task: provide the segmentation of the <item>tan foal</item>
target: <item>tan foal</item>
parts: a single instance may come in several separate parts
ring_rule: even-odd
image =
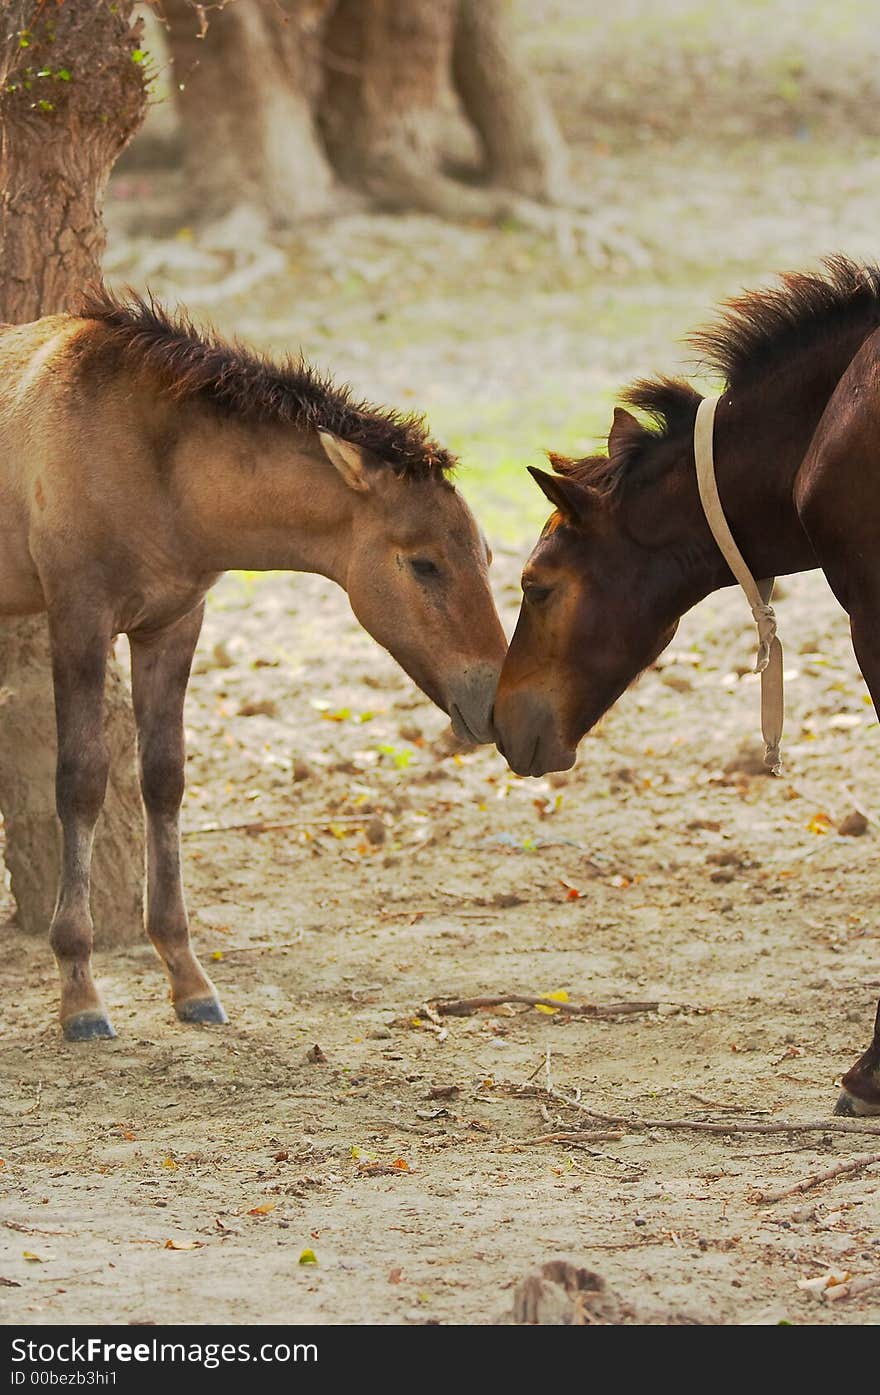
[[[50,934],[61,977],[61,1021],[68,1040],[114,1035],[91,974],[90,860],[109,769],[101,709],[106,663],[115,635],[129,636],[142,792],[148,827],[147,931],[167,968],[175,1010],[184,1021],[223,1023],[226,1014],[191,947],[181,875],[179,812],[184,786],[183,704],[207,591],[225,569],[285,569],[325,574],[347,590],[355,615],[433,701],[449,713],[459,734],[472,741],[492,740],[491,710],[506,643],[490,590],[488,547],[466,503],[447,476],[455,460],[429,437],[422,420],[360,402],[298,360],[280,365],[196,330],[192,324],[134,296],[119,301],[100,289],[79,313],[0,329],[0,615],[49,614],[58,732],[57,803],[63,842],[61,882]]]

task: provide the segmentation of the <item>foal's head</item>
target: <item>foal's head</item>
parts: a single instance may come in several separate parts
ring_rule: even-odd
[[[366,630],[391,653],[429,698],[449,713],[458,736],[471,743],[494,740],[491,717],[495,691],[507,644],[489,587],[490,550],[466,502],[440,469],[399,474],[368,449],[323,430],[319,434],[326,454],[352,492],[353,523],[345,584],[354,613]]]

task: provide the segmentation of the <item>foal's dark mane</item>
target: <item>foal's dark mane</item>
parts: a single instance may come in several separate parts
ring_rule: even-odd
[[[347,385],[337,385],[301,358],[288,358],[279,365],[244,345],[223,340],[215,331],[198,329],[184,311],[172,315],[151,296],[142,297],[131,290],[119,298],[102,285],[88,291],[76,309],[81,318],[100,322],[106,333],[97,352],[115,351],[121,360],[151,371],[176,399],[199,398],[245,420],[327,430],[371,452],[377,461],[398,475],[413,479],[441,479],[457,464],[455,457],[431,438],[423,418],[357,400]]]
[[[864,325],[865,337],[880,321],[880,265],[858,263],[840,254],[824,258],[822,273],[797,272],[781,275],[779,286],[748,292],[726,300],[716,321],[688,336],[687,342],[697,349],[703,367],[722,378],[728,391],[744,392],[789,364],[797,356]],[[674,445],[691,436],[701,395],[685,380],[661,377],[639,380],[624,392],[622,401],[648,415],[649,424],[633,423],[609,456],[591,456],[577,461],[551,455],[554,469],[598,491],[613,503],[621,498],[627,486],[643,475],[644,468],[657,461],[663,443]]]

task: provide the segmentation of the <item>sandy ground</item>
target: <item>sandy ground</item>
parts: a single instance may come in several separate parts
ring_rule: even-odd
[[[880,1272],[880,1169],[865,1167],[770,1204],[758,1196],[880,1149],[871,1130],[747,1133],[745,1122],[830,1121],[840,1075],[866,1046],[878,994],[877,723],[850,651],[846,621],[818,575],[784,581],[779,609],[788,662],[785,774],[778,782],[753,772],[759,707],[747,607],[733,591],[709,599],[683,623],[673,647],[585,743],[571,776],[523,782],[490,750],[456,751],[445,721],[355,624],[343,593],[313,578],[227,576],[213,595],[189,700],[190,749],[185,848],[194,935],[231,1015],[227,1029],[185,1029],[172,1017],[159,964],[147,945],[98,957],[97,970],[120,1037],[113,1044],[63,1045],[54,1024],[55,973],[47,947],[3,925],[0,1132],[0,1317],[5,1322],[486,1323],[510,1319],[522,1277],[560,1257],[602,1275],[611,1292],[595,1315],[626,1323],[873,1323],[880,1317],[880,1290],[831,1302],[798,1285],[833,1271],[862,1276]],[[588,247],[543,241],[519,229],[463,229],[357,213],[264,248],[173,226],[178,184],[127,174],[111,200],[110,274],[158,289],[271,349],[301,345],[379,400],[428,408],[436,429],[465,453],[463,481],[497,546],[496,585],[506,624],[516,615],[519,569],[544,511],[521,471],[542,445],[584,450],[608,422],[615,386],[637,372],[678,366],[674,337],[699,320],[719,292],[837,246],[858,254],[876,251],[876,144],[828,137],[721,146],[582,147],[577,156],[596,211]],[[565,992],[572,1002],[656,1001],[657,1010],[597,1020],[511,1004],[437,1022],[427,1006],[449,995]],[[559,1094],[621,1121],[595,1141],[547,1138],[583,1129],[585,1115]],[[726,1122],[725,1134],[651,1126],[650,1120]],[[867,834],[842,837],[836,828],[855,809],[868,814]],[[544,1298],[540,1317],[571,1311]]]
[[[195,934],[232,1018],[228,1029],[184,1029],[171,1016],[159,967],[148,948],[99,956],[98,970],[120,1038],[97,1047],[62,1045],[52,1019],[55,974],[45,947],[9,930],[3,963],[4,1197],[0,1298],[5,1321],[488,1322],[510,1313],[514,1284],[537,1265],[562,1256],[601,1274],[621,1303],[619,1320],[645,1322],[867,1322],[880,1316],[878,1296],[828,1303],[797,1286],[832,1269],[860,1275],[880,1270],[880,1192],[876,1167],[769,1206],[755,1197],[880,1147],[876,1135],[736,1133],[743,1121],[823,1120],[831,1112],[838,1075],[864,1046],[877,993],[876,836],[839,837],[833,822],[870,801],[880,755],[840,614],[817,577],[788,582],[780,605],[789,657],[787,774],[779,781],[726,768],[757,725],[756,679],[740,676],[752,642],[742,601],[732,593],[710,600],[688,619],[673,647],[587,742],[573,775],[536,783],[511,776],[494,750],[451,754],[444,722],[354,624],[342,594],[313,579],[277,577],[251,588],[230,577],[217,590],[193,684],[186,848]],[[660,1000],[660,1011],[594,1022],[512,1005],[434,1024],[422,1005],[441,996],[566,991],[572,1001]],[[546,1094],[548,1060],[552,1086],[609,1116],[730,1122],[726,1136],[621,1125],[619,1137],[592,1144],[534,1140],[579,1126],[578,1112]],[[502,556],[497,570],[508,619],[514,602],[514,558]],[[285,826],[261,832],[200,830],[243,822]]]

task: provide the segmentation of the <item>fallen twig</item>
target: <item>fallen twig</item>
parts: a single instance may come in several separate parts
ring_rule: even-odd
[[[855,1277],[843,1283],[832,1285],[822,1294],[826,1301],[832,1302],[851,1297],[855,1297],[875,1290],[880,1289],[880,1271]]]
[[[445,1016],[467,1016],[483,1008],[512,1004],[522,1004],[533,1007],[544,1006],[564,1014],[597,1018],[621,1016],[632,1014],[658,1012],[663,1005],[683,1011],[706,1011],[686,1004],[667,1004],[659,1000],[647,1001],[626,1000],[604,1004],[585,1003],[577,1004],[535,995],[510,993],[461,999],[433,1000],[437,1012]]]
[[[255,835],[267,832],[310,827],[330,827],[334,825],[365,825],[369,817],[364,815],[342,816],[325,816],[319,818],[284,821],[257,821],[229,824],[212,824],[193,829],[184,829],[181,835],[184,838],[231,832],[243,832]]]
[[[674,1131],[696,1131],[717,1135],[797,1133],[808,1132],[826,1133],[839,1132],[880,1136],[880,1122],[872,1124],[862,1120],[838,1118],[816,1121],[722,1121],[652,1118],[605,1114],[591,1109],[580,1101],[553,1087],[549,1091],[539,1086],[521,1085],[511,1087],[515,1093],[547,1095],[595,1121],[593,1128],[609,1127],[635,1131],[658,1129]]]
[[[622,1130],[591,1130],[587,1131],[557,1131],[518,1141],[522,1145],[532,1145],[548,1143],[565,1143],[575,1145],[584,1145],[591,1144],[601,1141],[619,1141],[625,1136]]]
[[[790,1197],[801,1194],[815,1187],[842,1175],[850,1174],[880,1163],[880,1151],[842,1162],[822,1172],[814,1174],[788,1187],[772,1192],[757,1192],[753,1198],[758,1202],[771,1204]]]

